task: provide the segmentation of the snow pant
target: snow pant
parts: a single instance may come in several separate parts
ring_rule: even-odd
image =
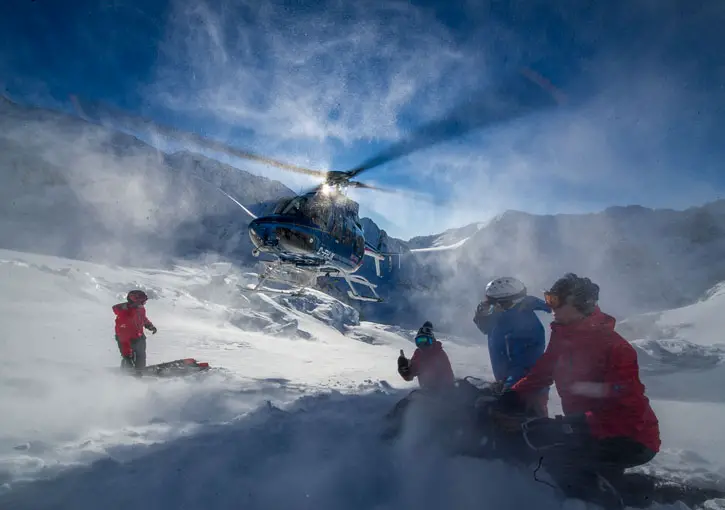
[[[546,438],[551,447],[539,449],[536,454],[541,460],[542,465],[553,479],[566,497],[598,502],[608,508],[621,508],[621,504],[614,500],[619,498],[619,489],[623,483],[623,477],[626,469],[644,464],[653,459],[656,453],[640,443],[627,437],[595,438],[584,430],[566,434],[560,426],[552,424],[548,429],[546,425],[536,433],[539,445],[545,444],[542,440]]]
[[[128,369],[143,369],[146,365],[146,339],[145,335],[131,340],[131,347],[132,353],[131,357],[124,357],[122,347],[118,336],[116,335],[116,341],[120,352],[122,356],[121,368]]]

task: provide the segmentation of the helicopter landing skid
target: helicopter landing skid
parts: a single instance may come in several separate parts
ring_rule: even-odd
[[[258,284],[254,285],[250,284],[245,286],[240,290],[250,292],[263,292],[268,293],[281,294],[298,297],[305,295],[305,288],[291,289],[276,289],[268,287],[262,287]]]
[[[371,283],[364,277],[339,271],[332,272],[324,271],[320,271],[326,276],[330,278],[344,278],[350,289],[346,292],[350,298],[361,301],[374,302],[382,302],[382,300],[374,289],[378,286]],[[358,293],[352,283],[355,283],[369,288],[373,295],[373,297],[363,296]]]
[[[300,296],[304,295],[306,288],[311,288],[316,278],[316,274],[315,270],[304,267],[297,267],[287,263],[282,263],[278,261],[270,262],[266,261],[262,263],[264,268],[258,276],[258,280],[256,284],[248,284],[240,287],[240,290],[247,292],[262,292]],[[263,286],[267,281],[281,283],[297,288],[289,289],[279,289]]]

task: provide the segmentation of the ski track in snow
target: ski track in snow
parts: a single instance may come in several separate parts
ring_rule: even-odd
[[[167,510],[181,508],[308,509],[402,509],[559,508],[548,487],[500,463],[462,458],[444,458],[411,445],[423,424],[409,422],[401,442],[384,446],[378,439],[382,415],[414,384],[401,382],[394,370],[399,348],[412,355],[411,332],[367,322],[352,326],[345,306],[317,292],[299,306],[309,307],[308,314],[264,296],[250,296],[237,291],[245,276],[225,264],[202,267],[180,266],[165,270],[111,267],[19,252],[0,251],[0,280],[7,297],[2,308],[2,349],[8,361],[0,375],[3,418],[0,430],[0,509],[46,509],[137,508]],[[719,426],[725,422],[725,408],[720,403],[684,402],[666,392],[654,404],[660,418],[665,449],[646,469],[688,477],[703,485],[722,487],[725,471],[720,465],[725,453]],[[187,379],[139,380],[117,375],[118,354],[113,335],[112,307],[132,287],[144,288],[151,297],[146,310],[160,331],[148,339],[149,364],[190,356],[224,369]],[[455,343],[442,338],[457,375],[487,376],[490,372],[484,341]],[[671,376],[656,376],[645,382],[650,386]],[[268,324],[276,321],[288,325],[281,332]],[[696,386],[698,373],[690,373],[688,381]]]

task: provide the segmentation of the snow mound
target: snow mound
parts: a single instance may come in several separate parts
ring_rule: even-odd
[[[448,456],[434,450],[421,449],[414,443],[424,424],[408,422],[399,442],[381,442],[382,411],[390,409],[402,394],[383,389],[382,383],[353,395],[334,392],[304,396],[282,407],[269,402],[224,423],[211,423],[163,442],[138,442],[109,450],[105,456],[37,480],[10,484],[0,496],[0,507],[27,510],[92,508],[172,510],[178,508],[215,508],[276,509],[301,508],[331,510],[340,508],[392,510],[403,507],[430,510],[443,508],[480,509],[483,502],[493,509],[535,508],[544,510],[561,508],[551,488],[534,480],[534,473],[515,469],[501,462]],[[682,477],[706,487],[723,488],[722,473],[715,472],[707,459],[685,449],[666,452],[658,462],[641,470],[661,476]]]
[[[282,305],[310,315],[344,333],[348,326],[354,326],[359,324],[359,313],[354,308],[318,291],[312,290],[305,290],[304,295],[280,295],[275,297],[275,301]]]
[[[725,282],[721,282],[710,289],[702,299],[690,305],[660,312],[638,315],[627,319],[618,324],[617,330],[630,340],[669,340],[682,342],[683,346],[687,343],[697,344],[703,346],[716,346],[720,344],[725,348],[725,339],[722,334],[725,329],[725,316],[722,312],[725,308]]]
[[[242,330],[260,332],[276,335],[287,335],[308,339],[313,336],[300,324],[313,318],[323,325],[329,326],[344,334],[349,327],[359,324],[359,313],[352,307],[328,295],[313,289],[304,289],[301,293],[293,292],[279,293],[262,289],[258,292],[249,291],[249,286],[257,282],[258,273],[244,271],[229,264],[218,263],[207,268],[210,274],[206,281],[194,285],[190,290],[193,296],[219,306],[226,307],[230,313],[229,322]]]
[[[725,358],[725,349],[711,346],[704,346],[681,340],[668,340],[664,339],[658,340],[651,339],[647,340],[637,340],[632,343],[637,351],[641,369],[646,372],[655,373],[668,373],[686,370],[701,370],[710,369],[720,364]]]

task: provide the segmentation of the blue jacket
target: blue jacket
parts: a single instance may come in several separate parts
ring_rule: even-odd
[[[497,381],[504,381],[504,387],[508,388],[525,376],[544,352],[545,348],[545,329],[534,311],[543,311],[551,313],[550,307],[543,301],[533,296],[526,296],[518,303],[508,310],[494,312],[489,315],[478,315],[473,319],[477,326],[488,338],[488,347],[494,375]]]

